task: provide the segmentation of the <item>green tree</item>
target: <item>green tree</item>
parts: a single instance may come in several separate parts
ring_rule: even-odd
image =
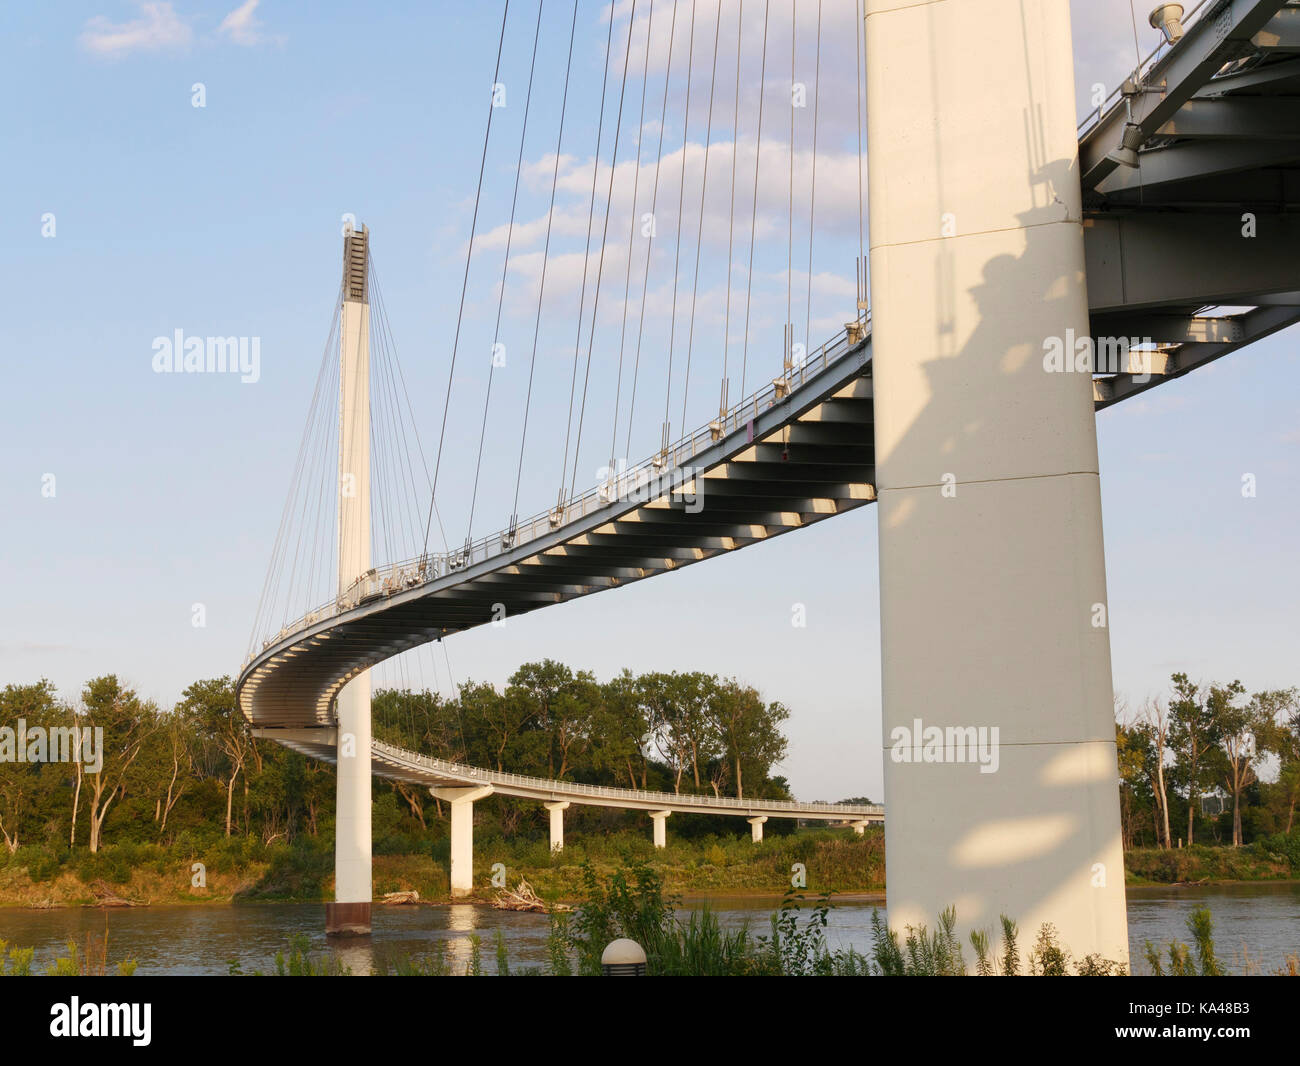
[[[1300,802],[1300,691],[1293,689],[1285,690],[1283,704],[1277,708],[1275,741],[1280,762],[1278,778],[1274,790],[1285,817],[1285,833],[1290,834],[1294,826],[1296,809]]]
[[[235,783],[243,771],[254,742],[242,714],[236,707],[233,682],[229,676],[218,678],[194,682],[183,693],[179,708],[183,714],[195,716],[220,757],[218,775],[226,790],[225,835],[231,837],[233,822],[233,798]]]
[[[650,724],[640,696],[640,680],[625,668],[619,675],[601,686],[601,698],[593,717],[591,758],[593,771],[606,773],[619,784],[626,773],[628,788],[645,788],[649,762],[642,740],[650,731]]]
[[[0,837],[11,854],[18,849],[30,824],[34,828],[33,813],[38,814],[46,806],[51,788],[62,775],[60,770],[49,764],[13,761],[0,768]],[[0,694],[0,726],[14,730],[17,745],[20,719],[29,728],[35,727],[48,728],[69,723],[69,712],[58,703],[53,683],[43,679],[31,685],[7,685]]]
[[[80,797],[82,777],[88,779],[87,790],[90,852],[97,853],[101,845],[103,826],[112,804],[126,793],[129,776],[149,734],[158,727],[158,712],[155,704],[140,701],[135,692],[122,686],[115,675],[106,675],[89,682],[82,694],[82,706],[78,724],[84,729],[102,730],[100,749],[101,764],[98,772],[88,772],[83,762],[77,762],[78,788],[74,801],[73,838],[75,843],[76,805]]]
[[[1116,742],[1120,784],[1121,824],[1124,849],[1135,847],[1137,832],[1135,824],[1139,811],[1146,808],[1149,801],[1154,805],[1154,800],[1148,786],[1154,754],[1149,728],[1143,723],[1128,725],[1116,722]],[[1158,826],[1155,815],[1152,822]]]
[[[712,709],[734,775],[736,798],[743,798],[745,777],[747,770],[751,780],[764,781],[769,774],[771,767],[785,757],[788,745],[780,727],[789,717],[789,711],[779,702],[765,703],[756,689],[732,679],[721,684]]]
[[[471,744],[471,757],[478,746],[485,762],[499,771],[505,771],[509,762],[511,769],[518,770],[519,766],[510,759],[510,754],[518,749],[520,740],[534,718],[534,712],[525,700],[507,700],[490,684],[467,681],[460,686],[459,702],[463,719],[481,734],[481,745]]]
[[[1229,686],[1200,686],[1190,681],[1186,673],[1172,674],[1173,696],[1168,705],[1171,723],[1169,741],[1178,761],[1177,769],[1187,793],[1188,805],[1187,844],[1194,843],[1195,816],[1200,796],[1213,779],[1212,753],[1217,751],[1220,739],[1220,722],[1223,705],[1244,691],[1238,681]]]
[[[1277,710],[1285,699],[1285,694],[1278,692],[1256,693],[1243,704],[1238,697],[1245,691],[1235,681],[1216,705],[1220,738],[1221,778],[1226,789],[1233,799],[1233,847],[1243,844],[1241,800],[1244,791],[1258,782],[1259,762],[1278,748]]]

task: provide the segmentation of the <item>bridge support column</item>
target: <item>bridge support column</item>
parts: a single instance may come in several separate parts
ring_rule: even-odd
[[[564,811],[570,807],[570,801],[545,802],[545,807],[549,813],[549,828],[550,850],[555,853],[564,849]]]
[[[851,823],[854,831],[856,835],[864,835],[866,826],[869,823],[865,820],[859,820]]]
[[[753,843],[760,843],[763,839],[763,824],[768,820],[766,816],[756,816],[746,819],[751,827],[751,834]]]
[[[666,821],[672,812],[667,810],[649,812],[653,825],[653,843],[656,848],[666,848]]]
[[[451,838],[450,893],[452,897],[470,896],[474,890],[473,867],[473,803],[493,793],[492,785],[460,787],[434,787],[429,790],[433,796],[449,803]]]
[[[1090,374],[1059,371],[1044,357],[1089,336],[1068,0],[865,0],[876,467],[877,472],[889,923],[933,925],[944,908],[955,904],[960,929],[992,928],[1005,913],[1030,935],[1048,920],[1077,959],[1089,953],[1128,959],[1097,449]]]
[[[344,297],[340,320],[340,360],[338,527],[338,587],[341,595],[370,567],[370,483],[369,312],[367,288],[368,234],[364,228],[358,233],[349,228],[344,237]],[[327,904],[326,932],[338,935],[370,935],[372,891],[371,837],[371,686],[367,670],[347,683],[337,697],[335,902]]]

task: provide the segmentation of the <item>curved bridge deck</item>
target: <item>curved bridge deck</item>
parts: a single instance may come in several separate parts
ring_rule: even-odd
[[[374,775],[431,788],[490,787],[492,792],[540,802],[568,801],[574,804],[654,811],[757,817],[761,816],[856,822],[884,822],[884,808],[877,805],[854,805],[691,795],[600,786],[505,773],[436,759],[379,741],[372,741],[372,767]],[[336,756],[336,740],[334,728],[318,729],[256,731],[258,735],[266,736],[289,748],[322,761],[333,762]]]
[[[875,495],[869,337],[843,336],[728,415],[726,423],[716,423],[574,501],[560,513],[553,512],[453,552],[430,556],[372,571],[337,600],[316,610],[285,630],[246,666],[239,683],[239,705],[252,724],[264,727],[327,727],[333,723],[331,702],[346,682],[372,665],[431,640],[492,621],[502,611],[511,616],[650,577],[764,540],[872,502]]]

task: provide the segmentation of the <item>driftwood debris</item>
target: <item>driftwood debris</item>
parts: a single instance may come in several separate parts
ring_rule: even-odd
[[[417,904],[421,901],[417,890],[407,890],[386,893],[381,901],[385,905],[410,905]]]
[[[99,908],[118,907],[127,907],[146,906],[147,904],[117,895],[103,880],[92,883],[90,887],[94,898],[94,903],[87,905]]]
[[[552,911],[560,912],[570,910],[570,906],[563,904],[549,904],[538,896],[530,884],[522,878],[518,886],[512,890],[508,888],[498,891],[491,905],[497,909],[525,912],[540,912],[544,913]]]

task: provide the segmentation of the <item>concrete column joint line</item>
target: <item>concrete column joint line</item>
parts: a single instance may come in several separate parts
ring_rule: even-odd
[[[912,241],[897,241],[869,243],[869,251],[875,251],[898,247],[918,246],[937,243],[952,242],[972,237],[1004,233],[1024,232],[1028,230],[1060,225],[1073,225],[1082,226],[1083,219],[1066,218],[1026,224],[992,228],[959,233],[952,236],[927,237]]]
[[[1001,478],[975,479],[965,481],[958,479],[956,485],[971,485],[1036,480],[1082,476],[1099,478],[1099,471],[1087,470],[1074,470],[1051,473],[1019,475]],[[922,484],[903,485],[892,487],[877,485],[878,493],[943,487],[943,483],[920,483]]]

